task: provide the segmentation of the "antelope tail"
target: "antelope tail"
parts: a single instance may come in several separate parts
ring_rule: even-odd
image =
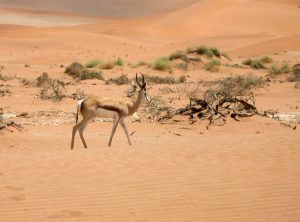
[[[76,120],[76,125],[78,121],[78,116],[81,109],[82,103],[84,100],[85,99],[82,99],[78,101],[77,107]]]

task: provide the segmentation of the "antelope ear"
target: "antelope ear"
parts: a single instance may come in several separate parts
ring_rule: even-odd
[[[136,83],[133,79],[130,84],[133,88],[137,88],[137,87]]]

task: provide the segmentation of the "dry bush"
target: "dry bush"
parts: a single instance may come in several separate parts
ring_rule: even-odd
[[[145,75],[145,77],[148,83],[161,84],[175,84],[176,82],[175,78],[170,76],[164,77],[157,76]]]
[[[241,96],[246,94],[249,93],[252,88],[262,87],[265,83],[265,81],[262,77],[258,77],[253,75],[247,75],[245,76],[239,75],[235,76],[234,76],[221,79],[216,82],[217,86],[217,91],[221,94],[225,94],[232,97],[237,96]]]
[[[81,64],[76,62],[75,62],[71,64],[71,65],[66,68],[65,73],[66,73],[74,78],[81,80],[90,79],[98,79],[103,80],[103,78],[102,73],[98,71],[90,70],[86,68]]]
[[[37,86],[40,86],[38,87],[45,85],[50,85],[52,80],[49,76],[48,73],[44,72],[42,75],[37,78]]]
[[[9,95],[7,96],[11,95],[11,93],[10,89],[0,89],[0,97],[3,97]]]
[[[46,100],[61,101],[65,96],[64,92],[65,90],[65,86],[64,82],[60,81],[61,80],[53,79],[55,80],[51,80],[50,84],[51,85],[40,90],[40,98],[44,100]]]
[[[294,74],[292,76],[288,78],[289,81],[294,82],[300,82],[300,64],[296,64],[295,66],[294,64],[293,71],[292,73]]]
[[[112,84],[123,85],[128,84],[130,81],[127,76],[128,75],[123,74],[122,75],[116,78],[111,78],[105,81],[106,84],[108,85]]]
[[[283,64],[280,66],[279,66],[275,64],[273,64],[269,70],[269,73],[272,75],[277,75],[281,74],[288,73],[290,72],[290,68],[288,64]]]
[[[85,98],[85,94],[83,90],[81,89],[77,89],[76,92],[71,95],[71,99],[72,98],[75,100],[80,100],[84,98]]]
[[[182,85],[178,87],[177,86],[176,92],[177,90],[178,97],[179,99],[184,97],[189,98],[196,98],[200,96],[201,92],[201,87],[199,83],[187,83]]]

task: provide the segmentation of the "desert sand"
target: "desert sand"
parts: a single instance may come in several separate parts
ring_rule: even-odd
[[[255,116],[237,121],[228,118],[226,125],[213,125],[207,130],[207,121],[200,120],[191,125],[187,116],[163,124],[143,118],[141,122],[127,121],[133,144],[129,146],[121,127],[118,128],[111,147],[107,147],[112,122],[91,122],[85,132],[88,149],[84,148],[77,134],[74,150],[70,150],[71,131],[74,125],[77,100],[65,98],[58,102],[40,99],[40,88],[36,84],[37,79],[44,71],[52,78],[56,78],[66,83],[65,94],[70,95],[78,89],[84,90],[86,95],[99,95],[125,99],[129,85],[108,85],[102,80],[86,80],[76,81],[64,73],[66,66],[75,61],[85,64],[94,58],[106,61],[122,58],[125,65],[109,70],[101,70],[105,79],[119,76],[123,73],[132,79],[137,72],[163,77],[187,75],[187,83],[172,85],[148,84],[149,97],[161,96],[175,108],[189,103],[189,98],[181,94],[187,87],[192,88],[198,82],[207,82],[237,74],[244,75],[251,74],[269,79],[268,70],[255,70],[247,67],[237,68],[221,65],[219,72],[208,72],[201,66],[183,70],[174,68],[172,73],[155,70],[146,66],[131,67],[139,61],[150,63],[177,50],[184,50],[188,47],[200,45],[214,46],[229,54],[233,64],[240,64],[246,58],[269,56],[280,63],[286,62],[291,66],[300,63],[300,9],[298,0],[217,0],[185,1],[164,1],[159,8],[159,1],[146,1],[146,9],[137,1],[130,1],[131,5],[137,2],[137,8],[116,7],[118,0],[110,3],[103,1],[104,9],[92,11],[88,8],[81,12],[80,4],[71,10],[66,5],[60,10],[48,7],[32,1],[22,8],[22,0],[10,5],[5,1],[0,1],[0,73],[7,80],[0,80],[0,89],[9,89],[11,94],[0,97],[0,106],[4,112],[12,114],[28,113],[32,117],[22,119],[24,129],[20,132],[14,128],[0,131],[0,222],[65,221],[193,221],[263,222],[267,221],[282,222],[300,221],[300,134],[299,122],[294,124],[296,131],[272,119]],[[294,83],[286,80],[292,73],[274,76],[264,87],[253,89],[257,108],[261,110],[273,109],[283,113],[299,113],[300,95]],[[199,95],[206,90],[208,86],[200,85]],[[137,114],[142,118],[145,114],[142,107]],[[162,93],[163,88],[173,89],[171,93]],[[67,119],[59,115],[67,112]],[[43,111],[44,116],[33,116]]]

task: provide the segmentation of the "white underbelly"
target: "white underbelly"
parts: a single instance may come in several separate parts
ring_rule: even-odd
[[[114,114],[117,112],[107,110],[100,108],[98,110],[97,108],[96,116],[102,118],[114,118]]]

